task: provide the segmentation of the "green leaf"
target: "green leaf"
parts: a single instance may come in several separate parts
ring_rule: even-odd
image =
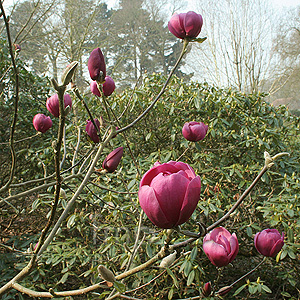
[[[237,289],[233,295],[234,296],[238,295],[242,290],[244,290],[247,285],[248,284],[245,284],[243,285]]]
[[[252,234],[252,229],[249,225],[246,229],[246,232],[249,237],[252,237],[253,233]]]
[[[272,293],[271,289],[267,286],[266,285],[262,285],[262,289],[266,292],[268,293]]]
[[[173,287],[169,290],[168,295],[168,300],[171,300],[173,297],[174,292],[174,288]]]
[[[188,286],[194,281],[195,275],[195,270],[192,270],[189,274],[187,281],[187,286]]]
[[[64,274],[60,280],[60,283],[64,284],[66,281],[69,275],[68,271],[67,273]]]
[[[192,40],[192,42],[204,43],[203,42],[208,38],[206,37],[202,38],[197,38]]]
[[[73,216],[72,214],[68,220],[67,224],[67,228],[70,228],[75,224],[75,220],[76,216],[74,213]]]
[[[124,283],[123,285],[123,283],[119,281],[115,281],[114,284],[114,286],[119,293],[124,293],[126,291],[126,287]]]
[[[178,281],[175,275],[172,271],[171,269],[167,268],[166,267],[167,272],[171,277],[176,288],[180,287],[179,286]]]

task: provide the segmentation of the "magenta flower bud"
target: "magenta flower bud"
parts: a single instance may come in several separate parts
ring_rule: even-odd
[[[196,207],[200,197],[201,183],[200,177],[195,175],[194,171],[187,163],[171,161],[163,164],[157,164],[145,173],[141,180],[138,194],[141,207],[153,224],[161,228],[172,228],[185,222],[190,218]]]
[[[58,94],[54,94],[49,98],[47,99],[46,104],[47,110],[55,117],[59,117],[60,113],[59,112],[59,101]],[[68,105],[71,109],[72,105],[72,101],[71,98],[69,94],[65,94],[64,97],[64,107],[65,109]]]
[[[211,262],[213,264],[218,267],[222,267],[227,265],[232,262],[238,253],[239,247],[238,241],[234,232],[232,235],[224,228],[222,227],[217,227],[207,234],[206,235],[203,240],[203,249],[205,253]]]
[[[106,76],[105,78],[105,82],[103,84],[103,93],[106,97],[111,95],[114,91],[115,89],[115,85],[114,81],[110,76]]]
[[[117,168],[119,164],[123,154],[123,147],[119,147],[114,150],[109,154],[108,155],[103,162],[102,167],[110,173],[114,172]]]
[[[202,293],[204,297],[209,297],[212,291],[211,284],[211,282],[207,282],[207,284],[206,282],[202,290]]]
[[[189,141],[191,141],[196,142],[204,139],[208,130],[208,126],[201,122],[200,123],[198,122],[193,121],[191,122],[185,123],[182,129],[182,133],[185,139],[186,139]]]
[[[100,140],[98,135],[98,131],[96,127],[94,125],[92,121],[88,120],[86,126],[85,130],[93,142],[98,143],[99,143]],[[100,123],[99,120],[95,118],[94,121],[99,130],[100,127]]]
[[[97,48],[92,51],[88,60],[88,68],[90,75],[91,79],[98,82],[103,83],[105,79],[106,73],[106,67],[104,57],[102,52],[100,48]]]
[[[258,252],[267,257],[273,257],[277,255],[282,248],[284,244],[284,233],[283,231],[281,236],[277,229],[266,229],[262,231],[257,233],[256,234],[254,238],[254,243],[256,248]]]
[[[99,97],[101,97],[101,94],[98,88],[98,86],[96,81],[92,81],[90,85],[90,89],[93,94]]]
[[[33,119],[33,125],[36,130],[40,132],[45,133],[48,129],[52,127],[52,121],[50,117],[43,114],[36,114]]]
[[[203,20],[201,15],[196,13],[192,11],[190,11],[186,13],[182,13],[178,14],[176,13],[173,15],[168,23],[168,27],[170,32],[177,37],[181,39],[187,38],[196,38],[199,34],[201,30],[203,24]]]

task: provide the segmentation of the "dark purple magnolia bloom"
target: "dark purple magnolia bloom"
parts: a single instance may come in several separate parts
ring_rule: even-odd
[[[105,78],[105,82],[103,84],[103,93],[106,97],[111,95],[114,91],[115,89],[115,85],[114,81],[110,76],[106,76]]]
[[[201,15],[196,13],[192,11],[190,11],[186,13],[182,13],[178,14],[176,13],[173,15],[168,23],[168,27],[171,33],[177,37],[181,39],[187,38],[196,38],[199,34],[201,30],[203,24],[203,20]]]
[[[207,234],[206,235],[203,240],[203,249],[205,253],[209,259],[214,265],[218,267],[222,267],[227,265],[232,262],[238,253],[239,247],[238,241],[235,233],[231,234],[225,228],[221,227],[217,227]]]
[[[254,243],[256,248],[258,252],[267,257],[273,257],[277,255],[283,246],[284,244],[284,233],[280,234],[277,229],[266,229],[262,231],[257,233],[256,234],[254,238]]]
[[[100,140],[98,135],[98,131],[95,127],[92,121],[88,120],[87,123],[85,130],[93,142],[98,143],[99,143]],[[100,127],[100,123],[99,120],[95,118],[94,121],[99,130]]]
[[[186,139],[189,141],[191,141],[196,142],[204,139],[206,135],[208,129],[208,125],[205,124],[201,122],[197,122],[193,121],[191,122],[189,122],[185,123],[182,129],[182,133],[185,139]]]
[[[40,132],[45,133],[48,129],[52,127],[52,121],[50,117],[43,114],[36,114],[33,119],[33,125],[36,130]]]
[[[141,180],[138,194],[141,207],[153,224],[161,228],[172,228],[185,222],[190,218],[196,207],[200,197],[201,183],[200,177],[195,175],[194,171],[187,163],[171,161],[163,164],[156,164],[148,171],[144,175]]]
[[[103,162],[102,167],[110,173],[114,172],[117,168],[119,164],[123,154],[123,147],[118,147],[120,148],[117,148],[107,155],[107,156]]]
[[[88,60],[88,68],[90,75],[91,79],[98,82],[103,83],[105,79],[106,73],[106,67],[104,57],[102,52],[100,48],[97,48],[92,51]]]
[[[47,110],[55,117],[59,117],[60,113],[59,112],[59,101],[58,94],[54,94],[54,95],[47,99],[46,104]],[[64,107],[65,109],[68,105],[71,109],[72,105],[72,100],[69,94],[65,94],[64,97]]]

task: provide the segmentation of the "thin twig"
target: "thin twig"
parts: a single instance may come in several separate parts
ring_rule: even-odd
[[[173,74],[183,57],[186,52],[187,46],[189,42],[190,41],[184,40],[183,43],[183,48],[181,53],[176,63],[170,73],[164,85],[159,93],[152,102],[146,110],[140,115],[130,124],[116,131],[118,132],[115,133],[120,133],[127,130],[132,127],[140,120],[147,115],[147,114],[152,108],[164,93],[169,82]]]
[[[6,16],[5,11],[3,7],[2,1],[0,1],[0,6],[2,14],[3,19],[4,19],[8,42],[10,54],[14,72],[15,79],[15,83],[14,112],[13,120],[11,125],[10,136],[9,145],[10,143],[11,154],[12,160],[11,165],[10,176],[6,184],[1,188],[0,189],[0,193],[7,190],[12,182],[14,175],[15,171],[16,159],[16,155],[14,145],[14,135],[16,127],[16,124],[18,116],[19,93],[19,74],[17,66],[15,60],[14,55],[9,26],[9,22]]]

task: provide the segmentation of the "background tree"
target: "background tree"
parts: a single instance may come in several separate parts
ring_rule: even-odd
[[[273,21],[271,8],[267,1],[251,0],[241,0],[204,1],[198,0],[197,5],[199,13],[203,14],[205,24],[203,34],[208,37],[207,42],[200,46],[195,46],[187,59],[190,69],[199,73],[203,79],[220,86],[233,86],[243,92],[254,92],[262,89],[262,82],[268,75],[271,58],[271,42]]]
[[[278,27],[278,33],[274,41],[273,45],[277,63],[273,67],[273,80],[271,86],[271,95],[270,100],[277,105],[281,104],[286,105],[287,103],[292,110],[300,110],[299,100],[300,78],[300,64],[299,60],[300,54],[299,46],[300,38],[300,6],[296,9],[292,9],[288,11]]]

